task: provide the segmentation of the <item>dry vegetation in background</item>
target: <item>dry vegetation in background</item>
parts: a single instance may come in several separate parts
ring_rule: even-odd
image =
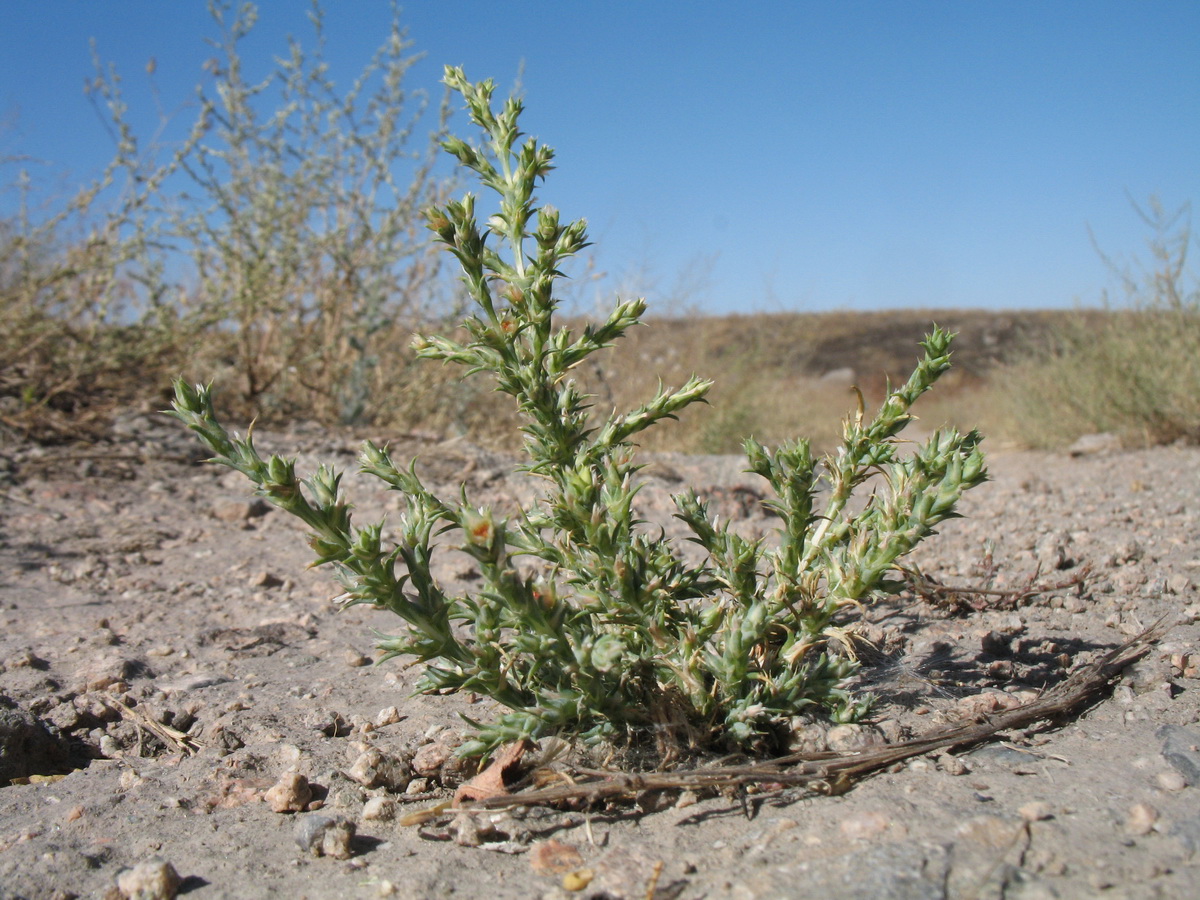
[[[916,344],[934,323],[959,334],[954,350],[955,368],[940,381],[938,396],[924,399],[916,407],[927,432],[945,423],[968,429],[979,423],[979,398],[997,364],[1014,348],[1065,319],[1063,313],[1035,312],[1005,313],[945,310],[894,310],[873,312],[790,313],[648,320],[648,327],[632,331],[604,362],[602,370],[584,374],[599,404],[623,406],[652,387],[655,376],[679,384],[694,370],[716,380],[709,406],[687,411],[676,429],[662,429],[663,449],[708,453],[737,453],[747,434],[773,444],[803,433],[823,450],[840,440],[842,418],[857,405],[856,386],[869,406],[881,402],[889,382],[900,383],[916,361]]]
[[[0,217],[0,430],[12,436],[65,442],[99,435],[116,408],[162,409],[172,376],[212,379],[230,416],[276,423],[304,417],[322,424],[459,437],[491,447],[517,442],[513,413],[482,377],[462,381],[456,371],[417,362],[408,344],[412,331],[441,330],[458,319],[459,287],[448,278],[418,222],[420,209],[441,201],[453,187],[432,168],[449,113],[403,83],[414,58],[399,22],[351,89],[339,91],[322,65],[320,10],[313,11],[314,47],[289,46],[267,83],[246,81],[239,46],[254,25],[253,10],[215,1],[211,7],[219,36],[197,116],[185,140],[170,149],[140,140],[129,127],[119,74],[98,63],[88,90],[116,139],[113,160],[103,175],[64,202],[43,194],[17,159],[0,159],[13,211]],[[916,343],[934,323],[959,333],[952,370],[937,396],[916,407],[925,427],[980,427],[995,444],[1060,448],[1086,432],[1113,431],[1130,445],[1200,438],[1200,294],[1186,262],[1193,236],[1187,207],[1170,213],[1153,200],[1140,214],[1151,231],[1148,263],[1110,264],[1120,287],[1101,309],[1051,312],[915,311],[796,313],[655,318],[655,310],[678,309],[688,297],[649,298],[650,327],[635,329],[621,345],[576,373],[600,407],[628,408],[653,394],[657,378],[677,386],[694,373],[716,380],[709,407],[687,410],[679,425],[656,432],[648,449],[735,453],[749,433],[770,444],[803,433],[819,448],[832,446],[859,387],[869,406],[912,367]]]
[[[992,390],[1002,423],[1025,443],[1037,447],[1058,447],[1088,432],[1111,432],[1120,435],[1128,445],[1153,445],[1179,440],[1200,441],[1200,282],[1187,263],[1194,240],[1188,205],[1169,211],[1153,197],[1146,207],[1133,207],[1150,232],[1147,257],[1123,263],[1101,253],[1118,283],[1118,296],[1105,298],[1104,313],[1075,314],[1046,333],[1020,345],[1007,364],[995,373]]]
[[[300,416],[349,424],[402,415],[426,394],[409,389],[408,356],[392,354],[416,323],[453,313],[440,260],[425,238],[419,210],[442,200],[452,185],[433,171],[448,116],[446,102],[431,110],[430,98],[404,83],[415,57],[396,16],[383,44],[349,88],[336,84],[324,59],[321,9],[311,11],[312,39],[307,47],[291,40],[265,79],[255,82],[245,72],[240,47],[257,20],[254,6],[214,0],[209,5],[217,34],[185,138],[171,145],[141,138],[130,124],[121,76],[98,60],[86,91],[114,138],[114,156],[102,174],[63,202],[40,194],[24,160],[0,160],[20,168],[8,192],[18,207],[0,221],[0,412],[8,428],[43,439],[71,439],[98,422],[116,404],[162,406],[171,375],[216,372],[225,397],[243,412],[263,417]]]

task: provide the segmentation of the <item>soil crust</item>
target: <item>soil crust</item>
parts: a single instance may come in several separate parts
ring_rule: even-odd
[[[251,497],[241,475],[201,463],[198,444],[169,419],[131,414],[118,419],[108,441],[73,448],[10,444],[0,459],[0,899],[193,895],[197,898],[310,897],[730,897],[1191,897],[1198,877],[1200,749],[1200,596],[1200,450],[1192,446],[1070,454],[998,453],[989,459],[994,481],[970,493],[958,519],[917,553],[920,587],[866,611],[863,683],[879,700],[866,724],[834,728],[818,722],[796,736],[796,750],[848,752],[983,718],[1027,701],[1166,615],[1173,627],[1098,702],[1064,722],[1006,733],[967,752],[917,757],[865,778],[836,796],[761,784],[739,794],[672,791],[570,809],[530,808],[454,817],[429,813],[472,773],[452,754],[466,715],[484,719],[495,711],[478,697],[411,697],[415,674],[398,660],[374,667],[373,635],[400,627],[389,614],[360,607],[338,612],[329,573],[307,569],[309,553],[299,525]],[[762,506],[762,486],[737,457],[654,456],[640,500],[646,520],[676,531],[669,497],[690,484],[750,535],[769,535],[777,523]],[[511,459],[457,442],[407,444],[393,441],[394,457],[416,456],[428,484],[504,510],[531,501],[535,487],[511,471]],[[261,448],[353,470],[359,439],[304,428],[257,435]],[[397,498],[350,474],[345,485],[362,521],[397,514]],[[448,584],[469,587],[478,576],[465,557],[447,551],[438,572]]]

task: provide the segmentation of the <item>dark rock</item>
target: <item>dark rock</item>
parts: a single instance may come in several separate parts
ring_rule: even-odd
[[[981,647],[984,653],[997,657],[1002,657],[1010,655],[1013,636],[1004,634],[994,630],[988,632],[981,640]]]
[[[7,696],[0,694],[0,786],[8,784],[12,779],[38,775],[54,774],[63,768],[67,762],[68,754],[66,746],[48,731],[42,723]]]
[[[1167,723],[1156,730],[1156,737],[1163,741],[1161,755],[1192,785],[1200,785],[1200,731]]]
[[[1184,818],[1172,824],[1169,833],[1177,839],[1190,856],[1194,857],[1200,849],[1200,816]]]
[[[299,820],[294,830],[294,840],[301,850],[314,856],[325,856],[337,859],[348,859],[352,854],[352,843],[356,830],[354,823],[344,818],[334,818],[318,815],[308,815]]]

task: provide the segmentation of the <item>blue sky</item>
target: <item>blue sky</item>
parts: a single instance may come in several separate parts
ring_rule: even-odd
[[[612,275],[602,292],[619,282],[646,292],[653,311],[669,312],[681,278],[693,305],[714,312],[917,307],[1046,307],[1095,302],[1112,281],[1090,242],[1089,227],[1105,250],[1118,257],[1139,253],[1148,234],[1129,205],[1157,194],[1169,207],[1200,199],[1200,8],[1196,2],[794,2],[724,3],[672,0],[437,2],[405,4],[401,17],[424,61],[412,71],[410,86],[435,89],[443,63],[462,64],[471,78],[493,77],[506,90],[524,62],[525,127],[558,150],[558,165],[540,195],[568,216],[589,218],[598,268]],[[148,135],[155,121],[143,67],[154,56],[159,92],[171,110],[186,104],[211,52],[202,37],[216,34],[201,0],[5,0],[0,35],[1,156],[22,153],[54,164],[36,166],[41,178],[94,175],[113,147],[81,89],[90,68],[88,40],[122,72],[134,117]],[[379,0],[327,3],[328,57],[336,77],[348,84],[386,35],[390,7]],[[265,72],[289,33],[308,41],[307,3],[265,0],[245,54],[250,74]]]

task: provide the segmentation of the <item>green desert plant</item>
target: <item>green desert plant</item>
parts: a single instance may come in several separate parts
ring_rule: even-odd
[[[750,468],[772,487],[781,524],[776,542],[746,539],[712,517],[694,491],[675,497],[676,513],[707,556],[692,565],[665,534],[645,527],[635,507],[639,486],[635,443],[646,430],[704,398],[710,384],[695,377],[627,412],[596,416],[571,372],[639,322],[645,301],[621,301],[605,322],[575,332],[555,324],[560,266],[587,244],[584,220],[563,224],[555,208],[535,205],[534,188],[552,168],[553,152],[518,130],[522,104],[513,98],[494,110],[492,82],[469,83],[460,69],[446,68],[445,82],[461,95],[486,141],[479,147],[451,137],[443,146],[499,197],[499,209],[479,225],[474,195],[428,210],[428,226],[457,259],[475,312],[465,321],[466,341],[418,336],[417,353],[493,376],[497,390],[512,397],[524,420],[524,473],[543,482],[542,498],[511,519],[472,503],[465,487],[457,498],[439,498],[424,486],[414,466],[398,466],[384,449],[367,442],[360,467],[401,494],[407,509],[396,524],[353,525],[337,472],[322,465],[311,478],[298,479],[293,459],[259,457],[250,438],[231,437],[215,418],[210,388],[177,381],[173,415],[197,432],[219,462],[245,473],[262,496],[307,524],[318,563],[335,567],[346,604],[368,604],[395,612],[407,625],[403,634],[380,641],[385,657],[408,655],[425,664],[418,691],[472,691],[492,698],[508,710],[495,721],[479,724],[464,753],[483,754],[505,741],[563,732],[591,741],[655,734],[702,745],[771,749],[796,715],[822,709],[843,722],[863,715],[870,698],[854,696],[845,683],[857,667],[847,629],[861,605],[900,587],[890,576],[898,561],[954,512],[962,493],[986,479],[979,434],[941,431],[910,453],[900,453],[898,436],[911,419],[910,407],[948,367],[951,335],[935,327],[913,374],[869,419],[862,409],[846,420],[840,450],[819,460],[802,439],[771,450],[752,439],[745,442]],[[433,575],[433,558],[447,547],[436,539],[447,532],[479,564],[483,587],[471,594],[450,593]],[[521,556],[538,564],[530,575],[515,563]]]

